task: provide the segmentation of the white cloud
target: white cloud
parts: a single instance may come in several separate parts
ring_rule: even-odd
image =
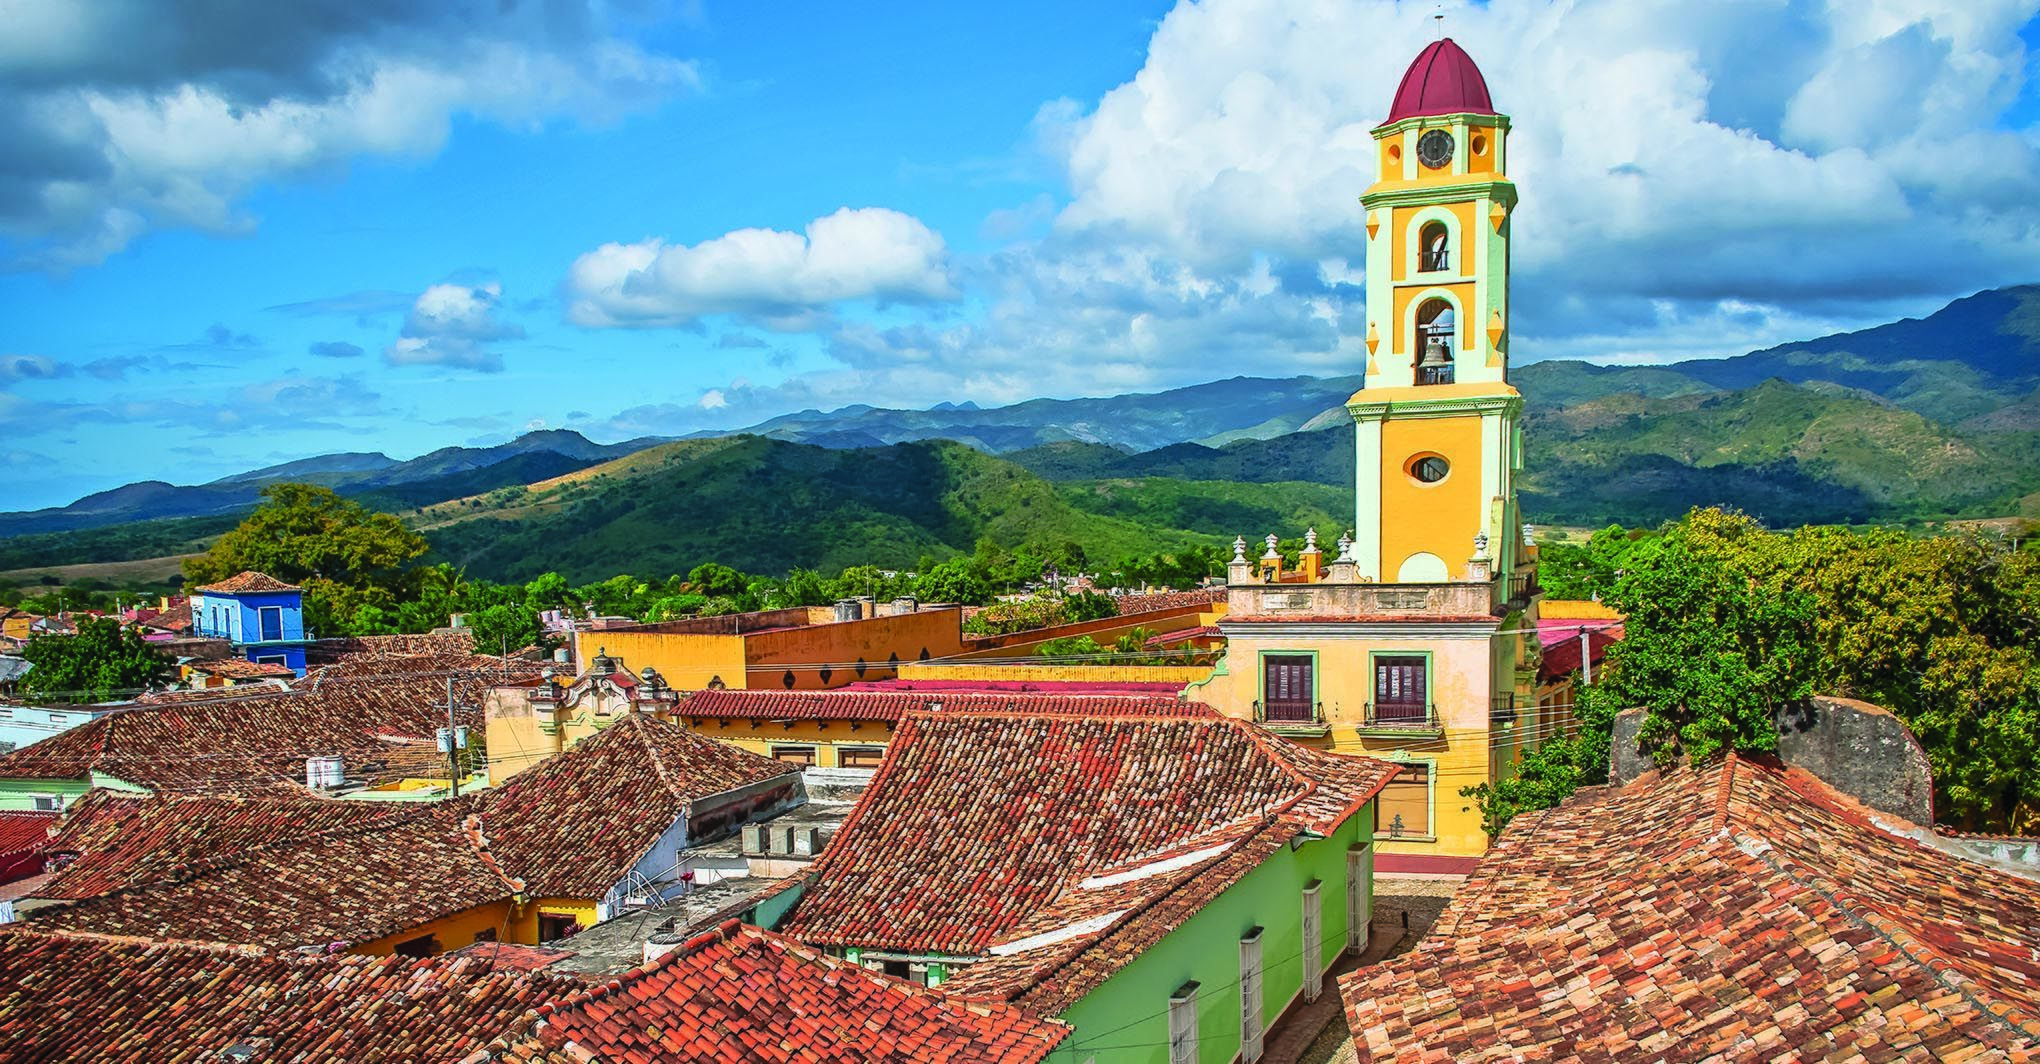
[[[238,208],[244,194],[259,183],[339,166],[360,155],[423,156],[439,150],[457,114],[515,126],[562,115],[602,122],[700,85],[692,63],[648,53],[609,34],[598,5],[485,5],[472,9],[432,3],[347,6],[314,17],[297,5],[271,5],[221,12],[208,5],[137,4],[104,0],[70,17],[45,17],[11,29],[0,49],[0,142],[8,142],[15,161],[0,171],[0,250],[17,265],[62,270],[98,263],[153,226],[191,227],[221,233],[244,232],[256,223]]]
[[[572,266],[567,282],[570,319],[594,327],[686,325],[711,314],[739,315],[776,328],[814,322],[813,312],[847,301],[928,302],[955,298],[944,240],[916,218],[887,208],[845,208],[807,224],[803,233],[758,228],[742,229],[690,246],[653,239],[631,244],[606,244],[581,256]]]
[[[523,337],[522,327],[497,317],[502,295],[501,284],[492,281],[475,285],[444,283],[432,285],[416,298],[399,337],[383,351],[386,362],[395,365],[444,365],[493,373],[502,369],[501,355],[487,345],[495,341]]]

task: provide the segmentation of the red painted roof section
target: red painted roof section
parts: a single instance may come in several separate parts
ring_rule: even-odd
[[[941,680],[911,679],[863,682],[849,685],[836,690],[855,692],[900,692],[949,693],[969,695],[1020,694],[1076,696],[1093,695],[1165,699],[1171,704],[1171,712],[1179,710],[1185,704],[1174,701],[1183,688],[1184,684],[1144,681]]]
[[[775,720],[828,720],[897,722],[914,711],[997,712],[1061,716],[1218,715],[1208,706],[1177,701],[1178,685],[1165,685],[1159,690],[1126,691],[1127,685],[1109,685],[1115,690],[1072,692],[1000,691],[990,684],[972,682],[957,690],[848,690],[781,692],[765,690],[708,690],[694,694],[676,711],[686,716]]]
[[[1341,980],[1359,1060],[1739,1060],[2032,1059],[2040,1046],[2040,884],[1955,857],[1878,827],[1884,819],[1805,773],[1771,761],[1732,756],[1703,770],[1648,775],[1626,787],[1586,790],[1559,808],[1517,816],[1417,950]]]
[[[263,573],[251,570],[242,572],[212,584],[195,589],[199,594],[222,594],[229,595],[272,592],[299,591],[300,587],[286,583]]]
[[[1405,73],[1399,85],[1386,124],[1413,117],[1469,113],[1483,115],[1496,114],[1483,76],[1469,55],[1449,37],[1434,42],[1421,51]]]
[[[428,959],[270,956],[251,950],[36,933],[16,925],[0,935],[0,1055],[8,1060],[153,1064],[164,1061],[225,1061],[236,1044],[253,1049],[252,1061],[290,1061],[296,1064],[346,1064],[369,1060],[453,1064],[480,1048],[489,1038],[547,1000],[568,995],[579,985],[567,978],[499,969],[484,956]]]
[[[15,811],[0,811],[0,862],[15,854],[31,852],[44,848],[49,838],[49,830],[57,821],[59,814],[55,812]]]
[[[534,1026],[490,1046],[507,1064],[648,1064],[667,1061],[792,1064],[883,1062],[887,1064],[1031,1064],[1044,1058],[1069,1032],[1067,1027],[1006,1005],[958,1000],[942,992],[858,967],[761,929],[730,922],[694,938],[657,961],[597,988],[540,1009]]]
[[[1623,632],[1619,624],[1613,625],[1570,622],[1542,622],[1537,627],[1543,649],[1538,678],[1543,682],[1558,680],[1582,668],[1581,631],[1586,631],[1594,665],[1598,668],[1610,647],[1622,638]]]
[[[1327,834],[1364,805],[1396,770],[1386,762],[1325,754],[1274,738],[1248,722],[1213,716],[1057,716],[950,712],[910,714],[901,724],[879,773],[820,861],[782,930],[809,943],[977,956],[1055,932],[1062,937],[964,966],[948,986],[954,992],[1001,998],[1050,1015],[1061,1011],[1181,923],[1301,831]],[[1087,878],[1139,873],[1085,886]]]

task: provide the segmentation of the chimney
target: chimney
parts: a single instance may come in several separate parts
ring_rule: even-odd
[[[686,941],[686,936],[673,932],[660,932],[649,937],[643,947],[643,963],[648,964],[680,948]]]

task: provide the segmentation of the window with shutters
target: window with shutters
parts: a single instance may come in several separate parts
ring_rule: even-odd
[[[779,761],[804,766],[813,766],[817,764],[816,748],[808,745],[794,745],[778,746],[770,747],[771,757]]]
[[[282,609],[278,607],[260,607],[258,611],[260,638],[264,641],[279,641],[283,639]]]
[[[1295,655],[1264,655],[1263,662],[1264,682],[1263,705],[1263,719],[1270,722],[1314,723],[1316,717],[1314,703],[1315,688],[1314,677],[1315,657],[1307,654]]]
[[[1431,821],[1433,765],[1427,762],[1396,762],[1399,771],[1377,796],[1375,838],[1379,839],[1430,838],[1433,834]]]
[[[1383,722],[1406,721],[1424,721],[1428,716],[1428,658],[1421,655],[1374,657],[1374,719]]]
[[[1322,901],[1321,884],[1314,879],[1302,893],[1302,960],[1304,972],[1303,996],[1306,1002],[1315,1001],[1321,993],[1323,969]]]
[[[1371,885],[1373,861],[1373,852],[1368,842],[1362,842],[1348,849],[1346,870],[1347,906],[1347,949],[1357,954],[1364,953],[1368,945],[1371,916]]]
[[[1178,988],[1169,1000],[1169,1064],[1197,1064],[1199,1051],[1196,997],[1199,984],[1193,981]]]
[[[1263,1045],[1262,928],[1255,927],[1240,943],[1241,1046],[1240,1059],[1250,1064],[1261,1057]]]

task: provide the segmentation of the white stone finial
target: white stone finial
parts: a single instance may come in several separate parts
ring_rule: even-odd
[[[1306,550],[1311,551],[1317,551],[1317,534],[1314,527],[1308,527],[1306,533]]]
[[[1277,560],[1281,557],[1278,547],[1278,536],[1272,533],[1264,537],[1267,549],[1262,560]]]
[[[1351,552],[1353,542],[1350,536],[1342,533],[1337,542],[1338,552],[1337,561],[1352,561]]]
[[[1476,534],[1474,538],[1475,558],[1487,558],[1489,543],[1489,536],[1483,531]]]
[[[1237,536],[1233,546],[1234,554],[1233,561],[1236,563],[1243,563],[1246,561],[1244,554],[1246,547],[1246,542],[1243,536]]]
[[[1534,546],[1534,528],[1532,524],[1525,522],[1522,526],[1523,545],[1526,547]]]

